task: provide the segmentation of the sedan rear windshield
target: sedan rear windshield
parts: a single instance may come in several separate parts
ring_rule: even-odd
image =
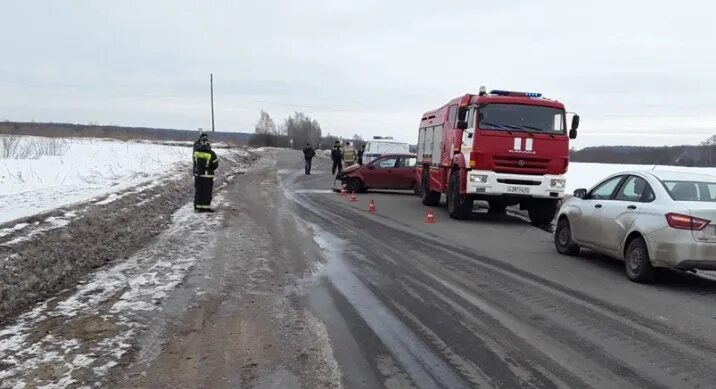
[[[716,202],[716,182],[684,181],[672,181],[661,181],[669,193],[673,200],[678,201]]]

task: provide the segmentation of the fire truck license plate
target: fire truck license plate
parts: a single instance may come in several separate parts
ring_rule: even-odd
[[[526,187],[522,187],[508,186],[507,188],[507,192],[510,193],[530,194],[530,189]]]

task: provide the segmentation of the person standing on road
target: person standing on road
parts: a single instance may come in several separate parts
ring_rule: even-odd
[[[354,164],[355,164],[356,157],[356,153],[355,149],[351,146],[350,142],[347,141],[344,148],[342,153],[345,166],[348,167]]]
[[[334,146],[331,152],[331,157],[333,162],[332,173],[334,175],[338,173],[342,170],[342,160],[343,158],[339,141],[336,141]]]
[[[360,149],[358,150],[357,154],[357,158],[358,164],[362,166],[363,164],[363,157],[365,150],[365,145],[362,145]]]
[[[214,212],[211,206],[214,172],[218,167],[218,159],[215,152],[211,148],[207,134],[202,134],[199,139],[193,153],[193,170],[195,187],[194,206],[195,211],[200,212]]]
[[[312,148],[310,143],[307,143],[306,148],[303,149],[303,151],[305,162],[305,172],[306,176],[311,174],[312,163],[312,159],[316,154],[314,149]]]

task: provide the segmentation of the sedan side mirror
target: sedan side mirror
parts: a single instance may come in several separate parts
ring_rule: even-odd
[[[461,120],[460,119],[457,123],[457,129],[462,130],[466,130],[468,127],[467,121]]]
[[[576,197],[577,197],[581,199],[585,199],[587,196],[587,189],[576,189],[573,194],[575,198]]]

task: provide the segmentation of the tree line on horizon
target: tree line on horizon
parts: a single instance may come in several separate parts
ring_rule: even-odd
[[[336,142],[348,140],[359,147],[366,142],[357,134],[348,139],[329,134],[325,135],[318,121],[300,112],[296,112],[277,125],[267,112],[262,111],[253,133],[235,132],[217,132],[210,135],[212,141],[233,144],[247,144],[254,147],[290,147],[290,139],[294,139],[293,149],[301,149],[309,142],[316,148],[328,149]],[[663,146],[659,147],[637,146],[597,146],[570,150],[570,159],[574,162],[585,162],[658,165],[672,165],[692,167],[716,167],[716,134],[706,139],[699,145]],[[72,137],[104,138],[122,140],[133,140],[137,139],[171,141],[192,141],[196,139],[198,131],[110,125],[32,122],[13,122],[0,120],[0,134],[40,136],[61,138]]]
[[[255,131],[249,140],[249,146],[256,147],[277,147],[298,149],[302,149],[308,144],[317,149],[330,149],[334,145],[336,141],[343,143],[348,140],[357,148],[363,145],[365,142],[361,136],[356,133],[352,138],[348,139],[342,138],[328,133],[324,136],[323,131],[318,121],[303,113],[297,111],[277,125],[268,112],[261,110],[259,117],[254,129]]]
[[[691,167],[716,167],[716,135],[713,135],[698,145],[662,146],[658,147],[648,146],[596,146],[575,150],[570,150],[570,160],[574,162],[589,162],[623,164],[668,165]]]

